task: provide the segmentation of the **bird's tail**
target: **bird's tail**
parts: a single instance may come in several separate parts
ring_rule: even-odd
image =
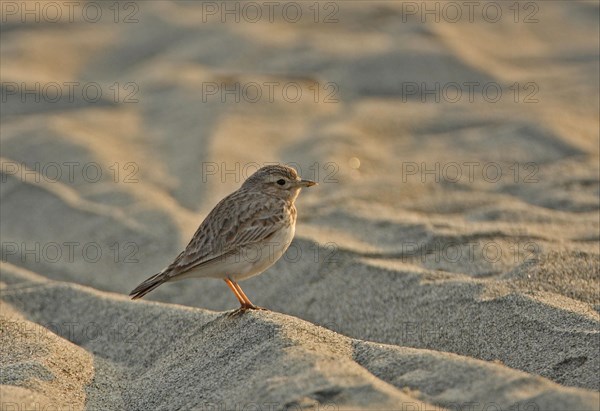
[[[168,280],[168,278],[162,270],[161,272],[154,275],[138,285],[135,289],[130,292],[129,296],[133,299],[137,299],[141,298]]]

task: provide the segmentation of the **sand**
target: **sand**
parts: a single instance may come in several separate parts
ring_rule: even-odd
[[[297,3],[304,15],[297,23],[281,17],[223,22],[198,3],[154,1],[122,4],[117,20],[109,4],[102,5],[102,17],[96,24],[76,10],[72,20],[64,12],[60,22],[25,20],[3,7],[1,49],[2,109],[0,113],[2,255],[1,410],[40,408],[104,410],[192,409],[227,410],[310,409],[600,410],[599,83],[598,3],[594,2],[536,2],[537,10],[521,8],[517,23],[507,3],[497,23],[477,13],[473,21],[423,20],[409,8],[421,2],[321,3],[317,23],[308,3]],[[142,301],[129,301],[125,296],[141,281],[163,268],[179,253],[210,209],[260,164],[285,161],[319,184],[299,196],[296,239],[284,257],[265,273],[240,284],[255,303],[271,310],[228,316],[238,303],[222,280],[183,281],[162,286]],[[53,101],[52,83],[62,87],[63,97]],[[72,100],[65,94],[71,82],[78,82]],[[476,84],[471,102],[466,84]],[[534,10],[535,23],[522,21]],[[455,102],[456,84],[464,94]],[[90,92],[103,91],[97,102]],[[503,92],[493,103],[496,87]]]

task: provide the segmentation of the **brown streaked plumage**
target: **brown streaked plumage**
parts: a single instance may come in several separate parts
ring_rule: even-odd
[[[248,178],[239,189],[226,197],[217,204],[201,224],[185,249],[168,267],[143,282],[129,294],[134,299],[140,298],[164,283],[191,277],[208,277],[224,279],[241,304],[240,310],[255,309],[259,308],[250,301],[237,282],[261,273],[279,259],[290,243],[295,232],[296,210],[294,203],[302,187],[309,187],[317,183],[300,179],[295,170],[289,167],[278,165],[262,167]]]

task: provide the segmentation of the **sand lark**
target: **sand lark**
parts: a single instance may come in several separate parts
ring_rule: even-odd
[[[225,281],[241,304],[239,311],[261,308],[254,305],[242,290],[238,282],[261,273],[277,261],[290,245],[295,233],[296,211],[294,203],[302,188],[316,185],[313,181],[301,179],[293,168],[279,165],[262,167],[248,178],[239,189],[226,197],[218,203],[201,224],[187,246],[168,267],[138,285],[129,295],[134,299],[140,298],[164,283],[189,278],[219,278]]]

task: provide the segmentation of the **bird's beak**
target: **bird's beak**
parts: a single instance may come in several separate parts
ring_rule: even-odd
[[[310,180],[304,180],[304,179],[300,181],[299,184],[304,187],[310,187],[316,185],[318,185],[318,183]]]

